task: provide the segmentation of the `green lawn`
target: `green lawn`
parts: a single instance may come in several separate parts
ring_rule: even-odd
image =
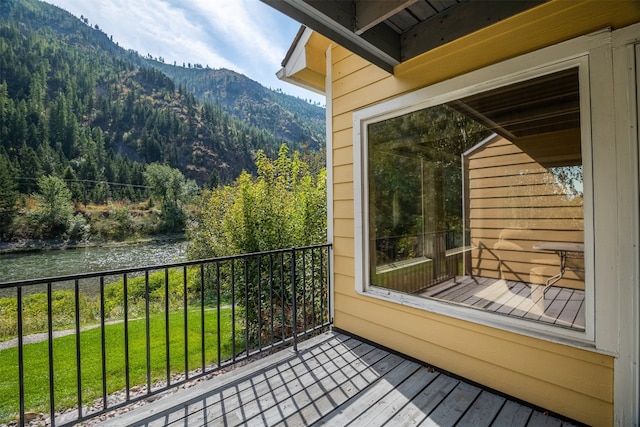
[[[24,364],[26,411],[39,412],[49,412],[48,341],[24,346]],[[74,334],[53,340],[53,355],[56,411],[77,405],[77,383],[76,342]],[[101,340],[100,328],[81,332],[80,347],[82,387],[82,395],[84,403],[91,402],[102,395]],[[0,351],[0,424],[16,417],[19,411],[18,354],[17,347]],[[124,323],[106,325],[106,373],[108,393],[123,389],[125,384]],[[129,321],[129,357],[130,385],[146,384],[146,336],[144,320]],[[151,374],[152,382],[166,378],[166,347],[164,314],[153,314],[150,321],[151,353]],[[178,310],[170,313],[169,324],[170,361],[172,372],[183,372],[185,367],[184,336],[184,311]],[[202,366],[201,335],[201,314],[199,309],[188,310],[188,358],[190,370]],[[216,325],[217,313],[214,309],[205,312],[205,362],[210,365],[217,361],[217,339],[218,333]],[[231,358],[231,308],[221,309],[221,360]],[[242,351],[245,342],[237,342],[236,351]],[[243,337],[238,327],[235,337]]]

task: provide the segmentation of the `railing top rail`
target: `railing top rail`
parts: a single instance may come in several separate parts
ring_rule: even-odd
[[[5,282],[0,282],[0,289],[22,286],[62,282],[66,281],[79,280],[91,278],[142,272],[150,270],[158,270],[168,268],[184,267],[206,263],[212,263],[228,261],[234,259],[239,259],[269,255],[320,248],[332,247],[331,243],[320,244],[298,247],[293,247],[266,251],[232,255],[220,257],[195,260],[186,261],[168,264],[163,264],[107,270],[98,272],[90,272],[71,275],[56,276],[21,280]]]

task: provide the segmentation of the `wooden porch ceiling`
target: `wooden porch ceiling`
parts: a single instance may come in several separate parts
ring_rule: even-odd
[[[491,0],[260,0],[279,11],[350,50],[392,74],[395,66],[420,54],[464,36],[541,4],[546,0],[499,1]]]

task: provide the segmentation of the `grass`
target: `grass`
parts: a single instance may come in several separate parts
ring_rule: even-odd
[[[186,359],[190,370],[202,366],[201,323],[200,309],[188,310],[188,355],[185,355],[184,310],[171,311],[169,318],[169,341],[171,373],[184,372]],[[24,345],[24,370],[25,408],[27,412],[49,412],[49,402],[48,341]],[[53,339],[54,390],[56,411],[77,405],[78,399],[77,383],[76,340],[75,334]],[[101,330],[97,328],[80,333],[82,400],[86,404],[102,396],[102,371]],[[0,352],[0,423],[15,419],[19,411],[18,348],[11,348]],[[106,373],[107,393],[125,389],[124,323],[105,326],[106,346]],[[216,326],[217,310],[205,310],[205,364],[209,365],[218,362],[217,348],[218,332],[221,340],[221,361],[232,357],[231,308],[220,310],[221,323],[219,332]],[[142,319],[130,321],[128,325],[130,386],[146,384],[146,321]],[[164,314],[155,314],[150,317],[150,362],[152,383],[167,378],[166,356],[165,319]],[[242,351],[245,342],[241,341],[236,344],[236,351]],[[242,336],[237,327],[236,333],[238,337]]]

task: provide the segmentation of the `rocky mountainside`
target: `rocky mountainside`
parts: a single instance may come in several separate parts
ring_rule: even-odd
[[[85,188],[89,198],[124,197],[126,187],[131,199],[143,181],[142,172],[146,163],[158,162],[177,168],[201,185],[211,182],[230,182],[243,170],[253,171],[255,154],[259,148],[274,157],[282,143],[292,148],[316,152],[324,148],[324,109],[300,99],[267,89],[246,77],[228,70],[170,66],[122,48],[96,26],[90,27],[86,19],[78,19],[60,8],[35,0],[0,0],[0,163],[10,169],[21,193],[34,192],[35,182],[39,176],[50,174],[85,183],[95,183]]]

